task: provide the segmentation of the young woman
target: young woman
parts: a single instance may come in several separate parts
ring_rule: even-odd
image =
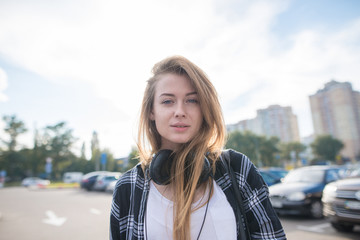
[[[232,150],[228,151],[231,167],[236,177],[236,184],[241,193],[237,195],[224,159],[225,129],[222,113],[216,90],[203,71],[184,57],[176,56],[164,59],[153,67],[153,77],[148,80],[143,99],[139,125],[138,144],[140,163],[128,172],[118,181],[113,197],[110,220],[110,239],[133,239],[160,240],[165,239],[184,240],[207,239],[231,240],[240,239],[241,232],[248,232],[252,239],[286,239],[282,226],[269,201],[268,189],[255,167],[245,155]],[[239,195],[242,199],[242,208],[238,202]],[[238,209],[243,209],[243,216]]]

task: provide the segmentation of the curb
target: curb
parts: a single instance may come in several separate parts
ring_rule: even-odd
[[[36,188],[43,189],[72,189],[81,188],[78,186],[39,186]]]
[[[77,189],[81,187],[78,185],[65,185],[59,184],[61,185],[36,185],[30,186],[27,188],[32,189],[47,189],[49,190],[54,189],[52,190],[57,189]]]

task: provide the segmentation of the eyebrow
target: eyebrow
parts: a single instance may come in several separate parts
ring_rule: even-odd
[[[176,95],[169,93],[163,93],[158,97],[167,96],[169,96],[172,97]],[[187,93],[186,96],[195,95],[198,93],[194,91],[194,92]]]

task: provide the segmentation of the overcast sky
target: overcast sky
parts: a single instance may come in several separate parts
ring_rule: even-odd
[[[354,90],[360,91],[360,1],[354,0],[271,0],[215,0],[211,1],[177,0],[139,0],[135,1],[73,0],[52,1],[40,0],[0,0],[0,116],[14,114],[27,125],[28,133],[20,138],[22,144],[31,146],[34,131],[65,120],[78,139],[77,152],[84,141],[89,150],[92,131],[98,131],[100,148],[109,148],[116,157],[127,156],[135,142],[136,126],[143,92],[153,64],[168,56],[181,54],[205,70],[218,91],[227,125],[255,117],[257,109],[266,108],[271,105],[291,106],[298,119],[301,138],[313,134],[313,128],[308,96],[323,88],[325,83],[332,79],[351,82]],[[0,131],[0,138],[6,138],[4,133]],[[0,128],[5,124],[0,120]]]

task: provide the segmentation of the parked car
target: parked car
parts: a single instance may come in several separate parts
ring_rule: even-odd
[[[83,173],[81,172],[65,172],[63,176],[63,182],[66,183],[80,183],[82,179],[83,175]]]
[[[312,216],[314,218],[322,218],[323,216],[322,204],[321,199],[323,190],[326,184],[341,179],[338,173],[341,168],[336,166],[306,166],[308,167],[303,167],[290,171],[286,176],[281,183],[269,187],[270,199],[275,210],[280,214],[304,214]]]
[[[259,171],[265,182],[268,186],[272,186],[273,185],[281,182],[281,178],[280,178],[277,176],[266,170],[260,169]]]
[[[109,172],[107,171],[93,171],[95,172],[91,172],[84,175],[81,181],[80,186],[81,188],[89,191],[93,190],[93,187],[95,183],[97,178],[99,175],[103,175]]]
[[[43,179],[36,177],[27,177],[22,180],[21,185],[26,187],[35,186],[45,186],[50,184],[50,181],[48,180]]]
[[[111,172],[101,175],[98,176],[93,187],[93,190],[104,191],[105,191],[107,187],[110,182],[116,181],[120,178],[121,174],[120,172]]]
[[[332,225],[335,229],[339,231],[348,232],[352,231],[355,225],[360,225],[360,177],[352,177],[340,180],[327,184],[324,189],[322,198],[323,206],[324,206],[323,211],[324,216],[328,217]]]
[[[284,178],[288,173],[289,171],[286,170],[282,168],[272,167],[268,168],[265,170],[274,175],[280,179]]]
[[[351,173],[348,175],[351,177],[360,177],[360,166],[359,166],[356,168],[352,169]]]
[[[113,193],[115,189],[116,183],[119,181],[115,180],[117,181],[113,181],[108,184],[105,191],[111,193]]]

